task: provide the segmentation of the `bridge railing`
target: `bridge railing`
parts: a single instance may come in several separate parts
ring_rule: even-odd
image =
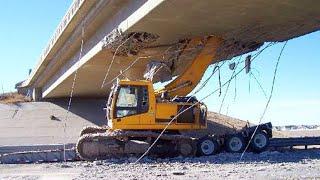
[[[29,86],[34,76],[35,76],[41,65],[49,53],[52,48],[60,37],[63,32],[66,28],[72,19],[76,14],[80,8],[86,0],[73,0],[73,1],[67,12],[64,16],[59,24],[56,29],[53,35],[49,41],[46,47],[42,52],[40,56],[40,58],[36,67],[31,73],[29,77],[26,81],[23,82],[22,87],[26,87]]]
[[[57,28],[54,34],[50,40],[48,44],[44,50],[43,51],[40,58],[41,60],[42,61],[48,54],[50,50],[54,45],[59,38],[60,36],[67,26],[76,13],[78,11],[82,4],[85,0],[74,0],[72,4],[65,15],[60,23]]]

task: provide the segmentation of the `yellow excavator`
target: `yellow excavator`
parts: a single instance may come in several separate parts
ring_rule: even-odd
[[[151,144],[158,138],[156,144],[149,152],[150,155],[173,155],[192,156],[197,154],[202,155],[211,155],[217,152],[222,146],[226,146],[226,149],[233,152],[238,152],[242,151],[246,144],[246,139],[252,130],[231,135],[226,138],[217,138],[212,135],[208,135],[200,138],[181,134],[182,131],[195,131],[207,128],[207,106],[193,97],[186,96],[194,89],[201,79],[208,66],[217,59],[217,52],[224,40],[214,36],[204,38],[196,38],[189,41],[188,46],[203,46],[202,50],[192,61],[183,73],[170,83],[161,89],[154,90],[152,81],[148,80],[133,81],[124,79],[117,82],[113,87],[110,93],[106,109],[107,113],[108,127],[87,127],[82,131],[76,147],[78,155],[85,160],[103,159],[109,156],[118,156],[130,154],[142,154],[147,151]],[[262,150],[267,146],[268,140],[271,136],[270,131],[271,125],[262,125],[255,137],[253,148],[258,151]],[[166,128],[166,132],[160,135],[161,131]]]

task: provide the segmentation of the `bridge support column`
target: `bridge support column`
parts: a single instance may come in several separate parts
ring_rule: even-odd
[[[32,92],[32,99],[35,101],[41,101],[42,99],[42,88],[36,87],[38,88],[34,88]]]

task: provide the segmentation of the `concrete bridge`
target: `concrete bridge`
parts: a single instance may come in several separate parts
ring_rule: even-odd
[[[225,39],[225,44],[220,55],[220,61],[254,50],[251,45],[259,45],[267,41],[282,41],[306,34],[320,29],[320,1],[316,0],[299,1],[295,0],[270,1],[260,0],[205,0],[200,1],[192,0],[74,0],[40,57],[39,62],[30,75],[17,89],[26,90],[31,93],[34,100],[45,98],[68,97],[75,79],[74,96],[81,97],[105,97],[115,77],[126,77],[132,79],[142,79],[144,70],[147,63],[154,60],[161,61],[167,64],[171,75],[181,74],[186,66],[199,51],[199,47],[195,47],[186,52],[180,53],[186,39],[211,35],[219,36]],[[162,80],[158,78],[154,81]]]

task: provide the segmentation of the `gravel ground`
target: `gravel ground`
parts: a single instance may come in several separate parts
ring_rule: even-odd
[[[320,150],[301,150],[292,152],[264,152],[260,154],[247,153],[244,157],[242,161],[239,162],[240,154],[236,154],[222,153],[214,156],[194,158],[185,158],[179,157],[171,159],[154,159],[144,158],[140,163],[136,164],[133,163],[137,158],[110,159],[102,161],[88,162],[73,162],[63,163],[41,164],[15,165],[0,165],[0,179],[24,179],[22,180],[34,179],[100,179],[169,179],[254,179],[320,179]]]

